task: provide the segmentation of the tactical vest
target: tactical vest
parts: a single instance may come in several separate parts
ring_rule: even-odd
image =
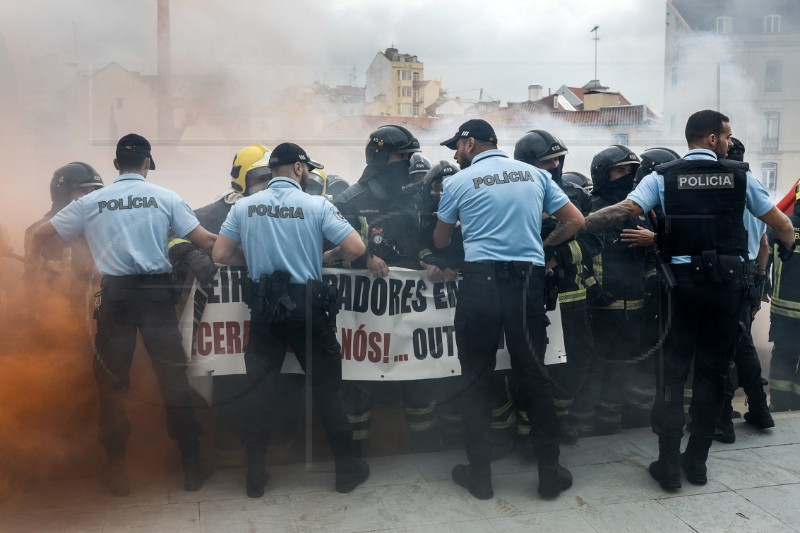
[[[771,313],[796,319],[800,319],[800,261],[797,256],[788,262],[783,262],[777,254],[777,241],[772,243],[772,252],[774,260],[772,277],[773,285]],[[796,246],[800,247],[800,216],[793,214],[789,216],[794,228]],[[800,255],[800,248],[795,248],[795,255]]]
[[[658,230],[659,246],[664,256],[669,258],[677,256],[698,256],[704,251],[716,250],[717,254],[748,258],[747,236],[743,221],[749,164],[726,160],[685,160],[681,159],[657,166],[655,170],[664,177],[664,210],[666,214],[663,227]]]

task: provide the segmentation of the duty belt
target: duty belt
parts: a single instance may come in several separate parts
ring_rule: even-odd
[[[538,274],[539,273],[544,274],[546,268],[542,266],[537,266],[530,262],[520,261],[478,261],[474,262],[464,262],[463,272],[467,274],[471,273],[476,274],[496,275],[498,278],[511,277],[512,274],[516,276],[523,277],[530,273]]]
[[[163,273],[159,274],[150,274],[128,275],[120,276],[104,275],[102,279],[102,287],[123,287],[146,286],[171,286],[173,283],[173,277],[172,273]]]

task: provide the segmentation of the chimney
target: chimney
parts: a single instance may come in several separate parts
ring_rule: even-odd
[[[158,140],[173,140],[175,133],[173,119],[173,105],[171,75],[171,49],[170,26],[169,0],[158,0],[157,7],[157,43],[158,47],[157,58],[157,112]]]
[[[543,86],[540,84],[533,84],[528,86],[528,91],[529,95],[528,100],[532,102],[542,99]]]

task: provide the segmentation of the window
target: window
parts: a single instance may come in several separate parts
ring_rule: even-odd
[[[780,33],[781,16],[777,14],[771,14],[764,17],[764,33]]]
[[[404,103],[399,105],[399,111],[401,115],[411,115],[412,113],[412,105],[410,104]]]
[[[398,87],[398,93],[399,97],[411,97],[412,93],[412,88],[407,86],[400,86],[402,87]]]
[[[716,20],[716,32],[720,34],[730,34],[732,31],[732,17],[728,16],[719,16]]]
[[[418,106],[414,106],[413,109],[413,116],[420,116],[420,109]]]
[[[771,162],[765,162],[761,164],[761,181],[766,190],[773,194],[776,191],[777,181],[777,163]]]
[[[624,134],[612,134],[612,144],[627,146],[629,141],[629,137],[628,134],[622,133]]]
[[[420,73],[415,71],[414,73],[413,71],[413,81],[419,81],[420,77]]]
[[[762,152],[777,152],[779,145],[780,123],[780,112],[766,112],[764,115],[764,129],[762,141]]]
[[[419,102],[420,100],[420,93],[419,89],[414,89],[413,94],[414,102]]]
[[[410,70],[398,70],[398,79],[401,80],[411,80],[412,78],[412,74]]]
[[[780,92],[782,89],[782,70],[783,65],[782,60],[767,60],[765,72],[765,92]]]

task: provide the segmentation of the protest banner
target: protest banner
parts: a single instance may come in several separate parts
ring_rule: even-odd
[[[365,270],[323,269],[323,278],[337,287],[340,300],[340,311],[336,321],[337,338],[342,346],[342,362],[343,378],[347,380],[406,380],[448,377],[460,374],[453,323],[457,298],[457,282],[433,283],[428,280],[426,272],[392,268],[387,278],[375,278]],[[245,371],[243,355],[249,332],[249,310],[241,298],[241,279],[247,274],[242,268],[222,267],[207,291],[194,284],[179,322],[191,376],[238,374]],[[545,357],[545,365],[566,362],[560,322],[560,313],[557,309],[547,314],[552,324],[548,327],[549,344]],[[509,358],[502,339],[498,339],[497,369],[510,368]],[[299,364],[290,352],[284,364],[283,372],[300,372]]]

